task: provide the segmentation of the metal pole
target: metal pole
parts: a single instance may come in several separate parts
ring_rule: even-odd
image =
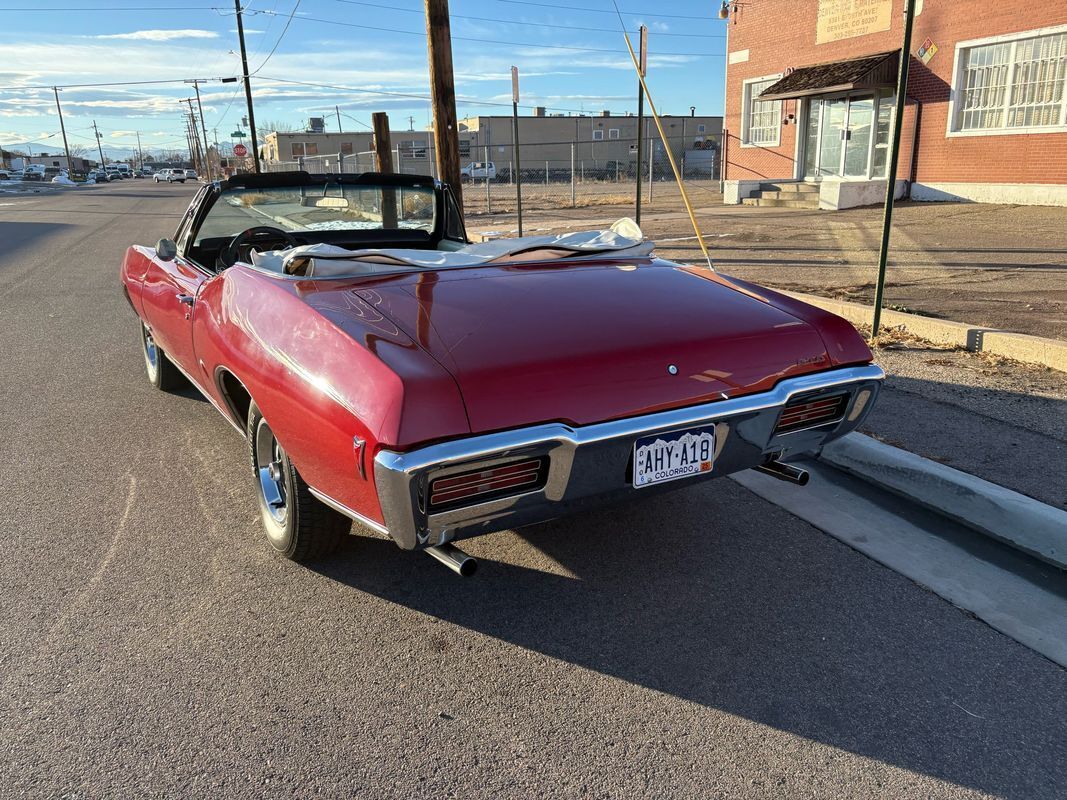
[[[251,89],[244,35],[242,13],[240,0],[235,0],[236,18],[242,64],[243,83],[245,91],[254,164],[254,172],[258,175],[261,171],[260,156],[258,148],[258,140],[255,122]]]
[[[892,143],[887,174],[887,181],[883,217],[883,227],[880,246],[878,270],[872,325],[872,338],[877,337],[879,332],[881,311],[883,300],[895,189],[896,176],[899,160],[900,143],[909,69],[910,51],[913,27],[915,0],[907,0],[905,10],[904,36],[899,61],[896,101]]]
[[[491,213],[491,195],[490,178],[488,170],[490,161],[489,162],[490,149],[488,144],[484,146],[484,161],[486,173],[485,182],[485,191],[486,211],[487,215]]]
[[[144,164],[143,159],[143,153],[142,149],[139,135],[139,131],[136,131],[136,135],[138,148],[138,169],[143,172],[143,168]]]
[[[100,139],[100,135],[94,119],[92,124],[98,147],[98,151],[100,158],[100,168],[105,170],[105,164]]]
[[[545,186],[548,187],[549,177],[549,162],[547,159],[545,162]]]
[[[521,187],[521,170],[519,136],[518,109],[519,92],[517,67],[512,66],[513,110],[513,141],[515,172],[516,201],[518,234],[521,238],[523,234]]]
[[[653,185],[653,171],[654,157],[653,155],[655,147],[652,143],[648,149],[648,202],[652,203]]]
[[[640,226],[641,216],[641,191],[642,173],[643,139],[644,93],[643,83],[639,81],[637,128],[636,178],[635,211],[635,222]],[[639,28],[640,36],[640,63],[639,70],[644,76],[647,64],[647,27],[643,25]]]
[[[68,179],[73,180],[74,173],[68,144],[62,112],[58,95],[58,88],[54,86],[53,88],[55,96],[56,104],[63,138],[65,153],[68,169]]]
[[[571,183],[571,207],[576,208],[576,174],[575,170],[576,150],[576,144],[572,141],[570,149],[570,153],[571,159],[570,163]]]
[[[203,137],[205,162],[206,168],[206,176],[209,183],[213,181],[213,172],[210,160],[209,142],[206,131],[206,127],[199,90],[199,80],[194,80],[193,82],[200,119],[201,132]]]
[[[339,107],[335,104],[335,111],[337,119],[338,129],[338,133],[343,133],[341,122],[341,119],[339,111]]]

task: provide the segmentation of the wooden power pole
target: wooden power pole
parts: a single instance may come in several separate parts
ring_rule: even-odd
[[[449,184],[460,208],[463,209],[458,140],[458,124],[456,111],[448,0],[425,0],[425,4],[434,127],[434,136],[438,174],[442,181]]]
[[[374,112],[372,116],[373,136],[377,171],[384,174],[393,174],[392,151],[388,115],[384,112]],[[382,224],[384,229],[395,229],[397,225],[397,204],[396,189],[382,189]]]

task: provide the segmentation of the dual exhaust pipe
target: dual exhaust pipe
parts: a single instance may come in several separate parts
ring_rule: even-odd
[[[798,467],[776,460],[771,460],[764,464],[753,468],[757,471],[783,481],[789,482],[799,486],[804,486],[808,483],[810,476],[808,471]]]
[[[478,567],[478,561],[450,543],[425,548],[425,552],[457,574],[463,577],[469,577],[474,575]],[[783,481],[789,482],[799,486],[804,486],[808,483],[810,475],[807,470],[776,460],[771,460],[764,464],[753,468],[757,471]]]

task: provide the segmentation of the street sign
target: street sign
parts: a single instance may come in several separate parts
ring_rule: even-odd
[[[238,157],[244,157],[247,155],[248,151],[246,146],[242,144],[236,144],[233,149],[234,155]]]
[[[245,138],[246,134],[240,130],[236,130],[230,134],[231,138]]]

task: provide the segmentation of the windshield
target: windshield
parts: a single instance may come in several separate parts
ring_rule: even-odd
[[[326,184],[319,183],[300,186],[257,188],[236,188],[223,191],[203,221],[196,240],[197,245],[206,240],[233,236],[253,226],[272,226],[288,231],[358,231],[396,229],[420,230],[431,234],[435,227],[435,194],[432,187],[384,187],[376,185]]]

